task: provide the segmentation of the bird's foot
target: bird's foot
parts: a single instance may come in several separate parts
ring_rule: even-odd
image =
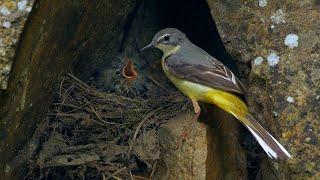
[[[200,116],[201,110],[200,106],[197,101],[198,100],[192,99],[191,100],[193,105],[194,111],[196,114],[196,122],[198,118]]]
[[[195,114],[195,120],[194,121],[196,122],[200,116],[201,110],[201,109],[197,101],[196,100],[192,100],[193,105]],[[206,128],[206,125],[202,123],[200,124],[201,128]]]

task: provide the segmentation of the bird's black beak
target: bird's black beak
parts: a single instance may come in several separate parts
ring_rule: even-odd
[[[141,49],[140,52],[141,52],[147,49],[155,47],[155,44],[151,42],[151,43]]]

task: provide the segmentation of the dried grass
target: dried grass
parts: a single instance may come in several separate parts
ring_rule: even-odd
[[[137,138],[151,130],[156,131],[160,126],[178,113],[186,109],[186,100],[181,94],[176,92],[166,93],[150,99],[136,98],[130,98],[122,95],[110,94],[102,92],[88,85],[70,74],[64,78],[60,85],[56,100],[47,116],[47,123],[39,139],[39,147],[30,163],[30,167],[26,179],[46,179],[50,178],[59,179],[135,179],[151,179],[158,164],[159,157],[155,157],[147,160],[140,158],[139,154],[132,150]]]

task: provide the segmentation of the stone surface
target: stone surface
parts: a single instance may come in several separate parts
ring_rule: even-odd
[[[6,171],[8,164],[23,146],[31,137],[37,124],[43,119],[52,101],[56,86],[61,80],[60,78],[72,69],[77,76],[82,79],[89,79],[96,68],[113,60],[121,46],[121,37],[124,33],[125,29],[124,27],[128,19],[129,15],[133,10],[136,2],[127,0],[117,0],[98,2],[86,1],[42,0],[35,2],[34,9],[29,17],[29,21],[24,30],[24,35],[21,40],[10,75],[10,80],[5,96],[0,98],[0,104],[4,104],[0,109],[0,179],[5,176],[19,176],[19,170],[11,166],[10,171]],[[26,8],[23,1],[19,8]],[[1,9],[0,12],[7,12]]]
[[[208,179],[247,179],[246,162],[243,149],[240,145],[238,139],[239,138],[238,125],[233,117],[228,115],[220,109],[215,109],[212,111],[213,107],[208,105],[209,109],[205,108],[202,111],[204,117],[207,125],[195,121],[195,115],[192,110],[187,113],[183,113],[178,116],[173,118],[161,127],[159,131],[159,135],[161,151],[161,156],[167,169],[167,174],[166,179],[181,179],[192,180],[197,179],[201,180]],[[181,136],[186,133],[188,134],[187,138],[183,142]]]
[[[303,179],[308,178],[315,179],[319,177],[320,167],[319,161],[320,157],[320,135],[319,131],[320,121],[319,108],[320,70],[320,37],[319,30],[320,24],[319,1],[278,1],[274,0],[262,1],[253,0],[247,1],[223,1],[207,0],[219,32],[227,50],[241,64],[253,62],[249,80],[249,102],[251,109],[263,125],[272,131],[295,158],[287,163],[280,163],[278,170],[278,177],[282,179]],[[267,61],[257,61],[256,57],[261,57]]]
[[[207,149],[207,145],[208,143],[206,135],[206,129],[205,125],[195,121],[195,114],[189,111],[189,113],[185,113],[178,116],[172,119],[167,123],[163,125],[159,131],[160,147],[161,145],[162,157],[168,170],[168,175],[167,179],[202,180],[206,179],[206,163],[208,150]],[[189,133],[184,142],[181,136],[185,133]]]
[[[13,57],[14,57],[15,50],[17,46],[18,40],[25,22],[31,10],[34,0],[23,0],[19,1],[9,0],[0,0],[0,89],[6,89],[7,87],[8,75],[10,71]]]
[[[155,84],[159,92],[172,88],[159,68],[159,57],[152,55],[137,55],[138,49],[149,42],[153,34],[161,27],[158,22],[165,8],[156,8],[160,5],[151,1],[142,1],[150,4],[139,10],[136,1],[123,0],[101,1],[97,2],[83,1],[42,0],[37,1],[19,48],[12,71],[12,76],[6,94],[6,101],[0,99],[0,104],[6,104],[0,110],[0,157],[0,173],[13,174],[15,167],[7,164],[29,139],[36,125],[46,113],[60,78],[70,70],[84,81],[96,78],[98,87],[107,91],[120,92],[127,88],[117,75],[123,64],[124,58],[132,58],[139,71],[139,78],[132,84],[132,96],[147,96],[144,90]],[[279,176],[298,178],[317,177],[319,165],[316,161],[319,157],[319,116],[318,111],[320,95],[319,88],[320,73],[319,68],[319,32],[313,31],[319,27],[318,6],[312,2],[290,2],[282,3],[275,1],[220,1],[208,0],[210,8],[225,46],[232,56],[239,61],[239,67],[248,67],[252,62],[252,69],[240,69],[242,77],[249,76],[249,104],[257,119],[281,141],[295,157],[287,164],[274,165],[278,173],[274,175],[267,159],[263,159],[260,167],[262,176],[267,178]],[[176,150],[176,143],[180,140],[180,136],[188,124],[194,121],[192,112],[177,117],[164,126],[161,143],[166,164],[170,170],[168,175],[173,178],[216,179],[246,179],[249,166],[246,152],[241,145],[239,127],[237,121],[214,107],[208,105],[209,109],[203,108],[202,114],[209,123],[211,128],[203,128],[196,122],[188,139]],[[186,13],[181,11],[176,21],[179,26],[184,22]],[[150,149],[145,152],[145,157],[158,160],[158,154],[154,157],[150,156],[155,149]],[[205,44],[208,50],[217,42],[207,40],[199,45]],[[194,21],[190,21],[189,35],[195,34]],[[299,37],[296,41],[292,38],[285,42],[286,37],[292,33]],[[9,15],[9,8],[0,8],[0,14]],[[23,0],[19,2],[18,9],[28,9]],[[14,27],[13,23],[5,22],[5,27]],[[210,25],[199,29],[207,29],[214,28]],[[172,8],[174,15],[177,8]],[[170,3],[159,3],[164,6]]]

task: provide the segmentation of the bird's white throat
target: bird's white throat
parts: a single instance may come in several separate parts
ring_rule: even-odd
[[[174,46],[160,44],[156,47],[159,48],[163,53],[162,59],[164,59],[169,56],[175,53],[180,49],[180,45]]]

